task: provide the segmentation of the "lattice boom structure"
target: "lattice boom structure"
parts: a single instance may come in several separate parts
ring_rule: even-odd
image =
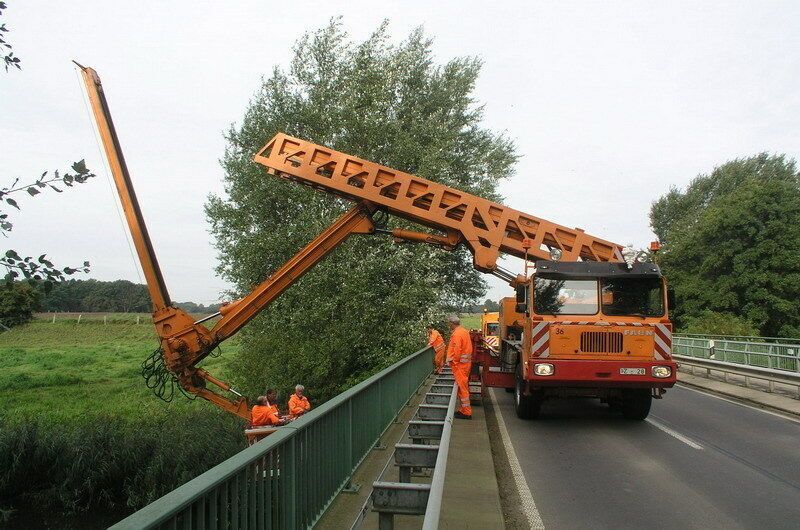
[[[523,258],[527,255],[531,259],[551,259],[550,248],[560,249],[562,261],[622,261],[622,246],[587,234],[582,230],[565,227],[453,188],[293,137],[279,133],[254,157],[254,161],[265,166],[271,174],[359,202],[366,202],[399,217],[445,232],[451,245],[465,243],[473,253],[475,268],[485,272],[495,271],[500,252]]]

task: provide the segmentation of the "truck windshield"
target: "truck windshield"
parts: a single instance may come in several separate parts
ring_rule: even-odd
[[[499,323],[489,323],[486,325],[487,329],[487,335],[491,336],[495,336],[499,335],[499,330],[500,328]]]
[[[658,278],[609,278],[602,280],[602,309],[604,314],[612,316],[622,316],[629,315],[647,317],[664,316],[664,305],[662,285]]]
[[[598,280],[567,280],[543,278],[536,276],[534,284],[534,309],[537,314],[556,314],[589,315],[598,313]]]

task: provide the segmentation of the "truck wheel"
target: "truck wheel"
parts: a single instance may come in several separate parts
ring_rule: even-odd
[[[528,396],[524,395],[524,381],[522,377],[522,373],[521,365],[518,365],[516,377],[515,394],[515,411],[517,416],[522,419],[534,419],[538,417],[540,412],[542,401],[540,397],[534,393]]]
[[[648,416],[651,406],[652,398],[650,389],[631,389],[623,392],[622,403],[622,411],[623,417],[629,420],[643,420]]]
[[[513,393],[515,392],[515,388],[513,387],[509,388],[506,388],[504,389],[506,393]]]

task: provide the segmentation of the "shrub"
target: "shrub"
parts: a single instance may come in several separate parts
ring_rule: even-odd
[[[16,282],[12,284],[5,284],[0,287],[0,321],[6,326],[11,327],[30,321],[38,307],[40,295],[36,290],[26,283]]]
[[[135,422],[125,419],[100,415],[78,422],[60,424],[43,421],[0,425],[0,505],[5,509],[22,505],[36,505],[67,514],[79,513],[94,509],[140,508],[219,463],[244,448],[244,439],[238,420],[221,413],[198,408]]]
[[[752,324],[743,318],[729,313],[720,313],[709,311],[703,311],[699,316],[689,319],[686,326],[682,331],[686,333],[716,335],[755,336],[759,334],[757,328]]]

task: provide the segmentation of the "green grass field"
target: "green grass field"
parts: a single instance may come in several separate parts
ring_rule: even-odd
[[[481,314],[477,313],[473,313],[471,314],[464,314],[460,315],[461,322],[462,326],[468,330],[481,330]]]
[[[0,334],[0,416],[10,420],[46,416],[49,420],[74,418],[101,413],[124,417],[135,417],[163,411],[165,407],[185,407],[190,403],[180,395],[169,405],[156,398],[145,385],[140,373],[140,364],[157,346],[154,330],[148,319],[141,319],[141,324],[135,325],[135,317],[109,315],[106,325],[101,318],[83,318],[80,324],[73,320],[57,320],[54,324],[49,320],[40,319]],[[225,343],[223,349],[227,356],[207,359],[205,366],[219,377],[224,377],[225,362],[236,351],[237,345],[235,339]]]

